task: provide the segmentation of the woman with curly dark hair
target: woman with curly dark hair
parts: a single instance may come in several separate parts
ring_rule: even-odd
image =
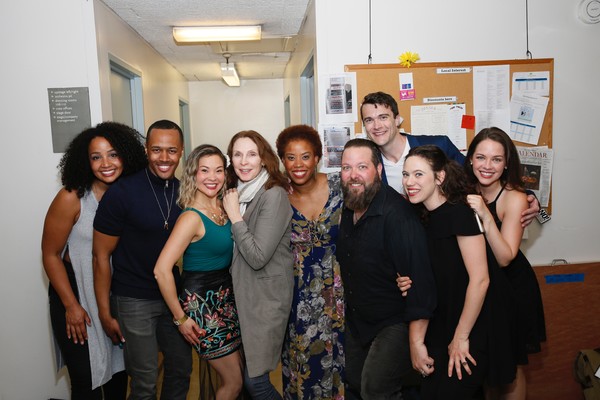
[[[109,186],[120,177],[144,168],[147,162],[141,136],[136,130],[117,122],[103,122],[80,133],[69,145],[59,164],[63,187],[56,196],[50,206],[45,219],[42,240],[43,265],[50,282],[49,297],[51,321],[60,365],[66,364],[70,375],[72,399],[100,399],[104,398],[125,399],[127,384],[122,351],[118,346],[114,346],[103,330],[98,315],[93,283],[92,258],[92,247],[93,221],[98,203]]]
[[[294,259],[294,290],[292,307],[281,359],[282,367],[284,398],[308,399],[317,397],[334,399],[344,395],[343,379],[344,363],[344,297],[339,263],[335,256],[336,246],[343,203],[339,172],[327,174],[318,172],[318,165],[322,155],[322,144],[318,132],[309,125],[293,125],[283,130],[276,139],[276,148],[290,182],[291,189],[288,196],[293,210],[291,242]]]
[[[412,204],[422,203],[426,209],[427,219],[425,223],[430,257],[436,283],[438,302],[435,314],[429,322],[424,344],[411,342],[411,356],[414,368],[422,374],[424,378],[421,388],[421,399],[470,399],[485,382],[491,386],[509,383],[515,378],[516,362],[514,355],[514,332],[511,328],[510,288],[507,279],[501,272],[492,253],[488,249],[481,224],[467,202],[467,195],[473,191],[462,167],[449,159],[438,146],[426,145],[410,149],[404,163],[403,174],[403,184],[408,198]]]

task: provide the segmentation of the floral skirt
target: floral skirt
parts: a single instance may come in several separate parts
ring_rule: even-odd
[[[198,325],[202,334],[199,345],[194,345],[200,357],[208,360],[223,357],[236,351],[241,345],[240,329],[231,278],[228,268],[216,271],[198,272],[184,271],[182,275],[183,283],[183,288],[180,294],[179,299],[187,313]]]

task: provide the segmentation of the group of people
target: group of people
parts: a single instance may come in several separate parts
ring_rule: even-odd
[[[235,133],[227,149],[229,165],[220,149],[208,144],[199,146],[187,156],[180,183],[174,174],[183,152],[183,135],[178,125],[164,119],[149,126],[144,146],[137,131],[110,121],[84,131],[72,141],[60,163],[63,187],[49,207],[42,240],[43,262],[49,279],[51,321],[58,348],[70,373],[72,399],[125,399],[129,377],[129,399],[156,399],[160,351],[163,355],[164,374],[161,395],[163,399],[186,399],[192,366],[191,346],[220,376],[216,399],[236,399],[244,388],[252,399],[281,399],[268,376],[281,363],[284,399],[400,398],[412,371],[418,371],[420,393],[404,392],[404,398],[441,399],[469,399],[485,385],[487,398],[524,399],[525,383],[521,365],[527,364],[527,353],[538,351],[545,335],[541,298],[533,270],[518,248],[524,228],[540,209],[536,200],[526,196],[520,180],[518,155],[507,134],[494,127],[477,134],[465,158],[445,136],[408,136],[399,131],[398,105],[391,95],[379,92],[365,96],[360,114],[369,139],[352,139],[343,148],[341,173],[318,173],[323,144],[314,128],[301,124],[284,129],[277,138],[275,152],[260,134],[252,130]]]

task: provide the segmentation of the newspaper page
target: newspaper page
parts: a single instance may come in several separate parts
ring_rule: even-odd
[[[549,149],[547,146],[535,147],[527,147],[517,146],[521,164],[521,174],[525,189],[532,190],[539,200],[541,207],[548,207],[550,196],[553,159],[553,149]]]

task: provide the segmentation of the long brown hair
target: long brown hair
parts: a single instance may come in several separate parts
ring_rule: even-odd
[[[506,166],[500,178],[502,185],[507,185],[512,189],[524,192],[523,183],[521,173],[521,167],[519,155],[515,145],[507,134],[499,128],[495,127],[483,128],[474,138],[468,149],[464,166],[467,176],[473,184],[478,184],[477,177],[473,174],[473,169],[471,164],[474,153],[478,144],[487,139],[494,141],[501,144],[504,150],[504,154],[506,162]]]
[[[247,130],[236,133],[232,138],[227,149],[227,154],[230,160],[230,164],[227,168],[227,188],[236,188],[239,179],[235,172],[232,161],[234,143],[239,139],[243,138],[247,138],[251,140],[256,144],[260,158],[264,167],[268,173],[269,178],[265,184],[265,189],[269,189],[275,186],[280,186],[287,191],[290,187],[287,179],[279,168],[279,160],[272,148],[265,138],[257,132],[253,130]]]

